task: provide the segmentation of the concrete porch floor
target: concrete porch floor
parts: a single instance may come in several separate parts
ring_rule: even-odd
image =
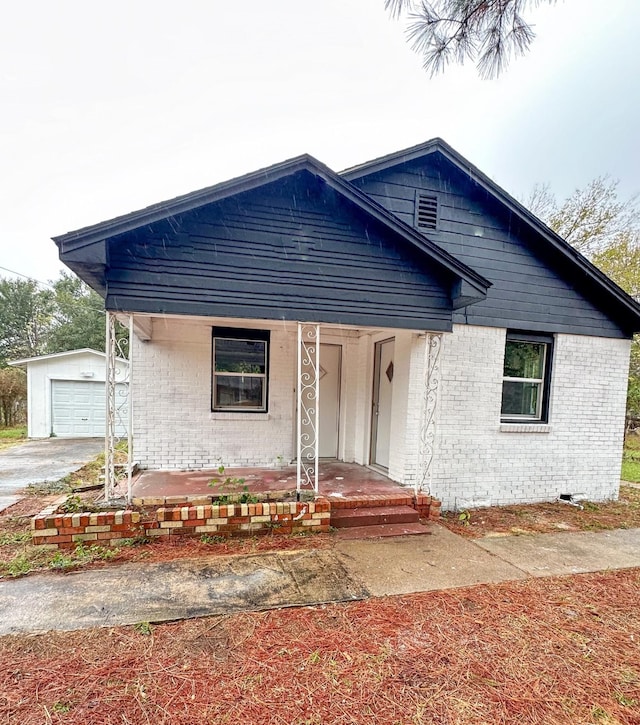
[[[249,492],[271,499],[293,494],[296,490],[296,466],[288,466],[280,468],[227,468],[222,475],[215,469],[189,471],[146,470],[137,475],[133,482],[132,492],[134,499],[169,498],[196,498],[231,493],[242,493],[245,485]],[[412,489],[404,487],[372,469],[357,464],[328,461],[319,464],[319,495],[335,500],[373,496],[385,496],[412,495]],[[226,478],[243,478],[245,483],[230,487],[222,485]],[[208,485],[212,479],[218,479],[221,483],[215,486]]]

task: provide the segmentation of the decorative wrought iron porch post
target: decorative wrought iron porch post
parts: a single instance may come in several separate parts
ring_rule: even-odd
[[[105,442],[105,479],[104,498],[108,503],[114,498],[115,478],[116,415],[116,372],[117,368],[116,339],[116,315],[108,310],[106,316],[106,384],[105,388],[106,394],[106,419]]]
[[[297,372],[297,491],[299,496],[301,488],[313,487],[316,494],[318,493],[318,445],[319,423],[319,378],[320,326],[316,324],[298,323]]]
[[[421,491],[430,492],[431,487],[435,432],[436,432],[436,412],[440,382],[440,354],[442,342],[442,334],[428,333],[425,336],[422,400],[418,475],[416,477],[415,491],[416,495]]]
[[[106,401],[105,462],[105,475],[104,496],[107,503],[116,497],[116,487],[118,480],[116,473],[116,450],[122,429],[126,427],[127,433],[126,471],[127,479],[127,501],[131,502],[132,495],[133,451],[132,402],[132,361],[131,356],[133,333],[133,315],[128,316],[129,345],[127,358],[129,363],[124,376],[118,377],[118,359],[125,358],[124,350],[117,338],[116,330],[118,323],[115,313],[107,312],[106,317],[106,383],[105,387]],[[122,402],[118,405],[118,383],[121,383],[120,394]],[[126,402],[127,413],[126,420],[122,408]],[[121,386],[126,384],[126,392]]]
[[[133,327],[134,317],[132,313],[129,317],[128,340],[128,366],[127,371],[128,383],[127,406],[128,419],[127,432],[128,437],[127,444],[127,502],[130,504],[132,500],[132,490],[133,458],[133,379],[133,361],[132,357],[133,337]]]

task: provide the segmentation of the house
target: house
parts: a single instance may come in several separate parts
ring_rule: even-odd
[[[618,491],[630,338],[640,327],[640,306],[571,247],[442,140],[437,139],[337,173],[307,155],[56,238],[61,260],[104,297],[106,310],[131,325],[133,428],[136,460],[142,468],[171,470],[242,466],[270,467],[297,460],[299,487],[317,486],[318,466],[331,459],[375,467],[395,482],[437,495],[446,508],[552,500],[562,494],[583,494],[593,500],[615,498]]]
[[[9,365],[27,368],[27,384],[28,438],[60,437],[105,437],[106,420],[105,353],[88,348],[45,355],[14,361]],[[127,427],[127,397],[128,361],[119,358],[116,363],[117,427],[119,435],[125,435]]]

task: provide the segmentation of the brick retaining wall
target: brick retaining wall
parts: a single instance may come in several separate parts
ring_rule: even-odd
[[[271,532],[281,534],[329,531],[330,503],[322,498],[314,502],[298,502],[214,505],[187,505],[179,507],[163,507],[143,512],[127,510],[96,513],[81,513],[67,514],[55,513],[61,501],[56,502],[32,519],[32,543],[50,548],[71,548],[82,541],[105,546],[121,544],[122,540],[139,537],[200,536],[204,534],[225,536],[257,534]]]
[[[328,532],[330,527],[331,501],[320,497],[314,502],[269,502],[245,504],[165,506],[143,511],[124,510],[95,513],[62,514],[56,511],[66,497],[62,497],[41,512],[32,519],[32,544],[51,548],[73,548],[80,542],[105,546],[116,546],[124,540],[138,537],[155,538],[176,536],[199,537],[205,534],[218,536],[249,535],[269,533],[288,535],[306,532]],[[413,498],[413,506],[419,511],[421,518],[438,519],[440,512],[440,503],[426,494]]]

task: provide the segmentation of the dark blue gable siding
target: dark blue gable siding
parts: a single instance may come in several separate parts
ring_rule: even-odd
[[[630,332],[621,328],[598,303],[598,290],[593,289],[592,279],[576,277],[576,270],[569,268],[567,262],[543,247],[533,231],[514,218],[483,190],[478,188],[464,175],[433,153],[417,161],[374,173],[351,182],[409,225],[414,225],[415,190],[437,193],[439,203],[439,230],[426,232],[430,239],[493,282],[485,300],[453,314],[455,322],[548,332],[562,332],[628,338]]]
[[[441,330],[452,329],[451,276],[417,250],[335,193],[323,182],[303,172],[287,179],[220,201],[109,240],[106,309],[251,318],[319,321],[333,323]]]

